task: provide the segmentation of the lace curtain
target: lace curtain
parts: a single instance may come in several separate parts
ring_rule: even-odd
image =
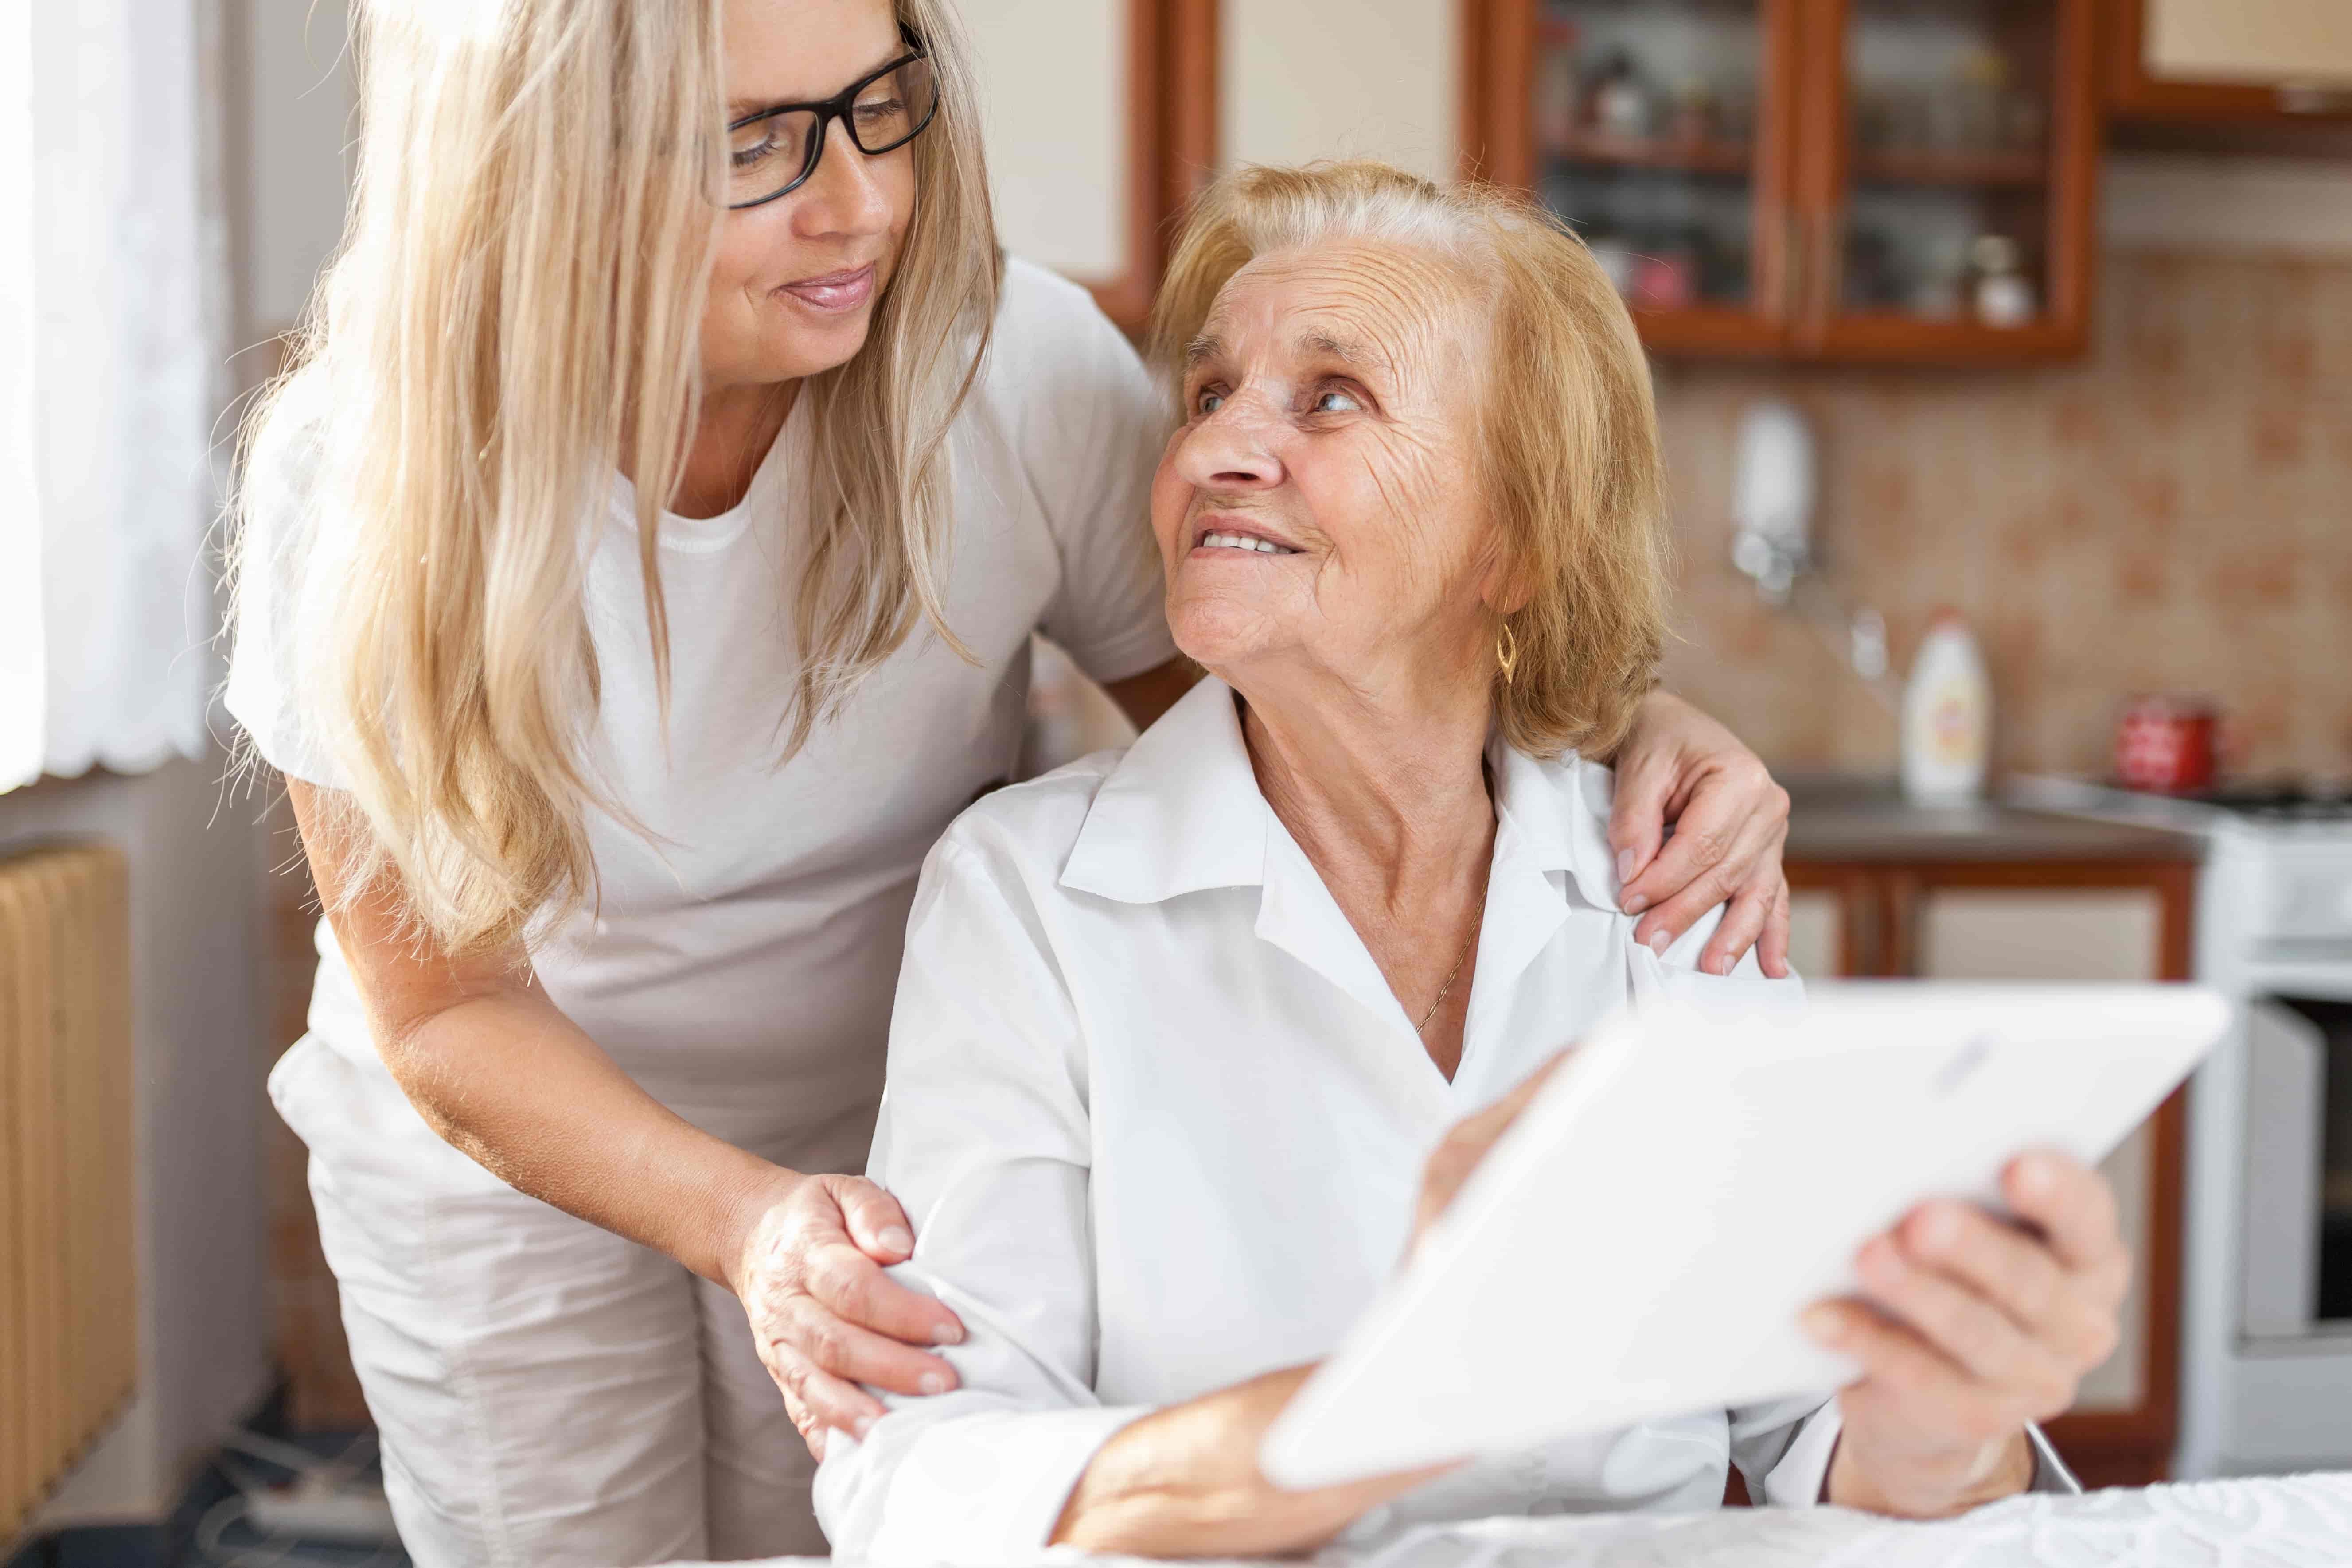
[[[72,776],[97,765],[131,773],[205,751],[205,698],[214,680],[212,569],[205,548],[218,494],[213,427],[224,364],[225,227],[207,194],[203,48],[196,0],[0,0],[0,790],[45,772]]]

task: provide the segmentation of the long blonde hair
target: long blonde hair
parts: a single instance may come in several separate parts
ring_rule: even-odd
[[[1182,360],[1226,283],[1256,257],[1333,241],[1367,240],[1431,248],[1451,257],[1488,331],[1481,463],[1486,506],[1528,599],[1504,622],[1518,651],[1513,673],[1494,680],[1496,722],[1508,743],[1536,755],[1609,756],[1622,740],[1654,680],[1664,633],[1669,564],[1660,441],[1648,365],[1626,308],[1585,246],[1554,216],[1523,196],[1479,184],[1445,188],[1382,163],[1356,159],[1291,168],[1244,167],[1223,178],[1201,195],[1181,230],[1152,315],[1151,353],[1181,395]]]
[[[300,446],[316,462],[303,503],[321,523],[307,574],[323,587],[302,613],[303,718],[320,729],[350,801],[337,827],[352,895],[389,867],[419,932],[457,952],[524,940],[596,893],[587,817],[599,809],[628,821],[583,758],[600,686],[583,595],[586,563],[616,468],[634,476],[646,626],[666,707],[668,637],[656,539],[698,415],[698,342],[723,191],[721,0],[357,0],[353,31],[364,115],[356,186],[343,245],[307,312],[291,368],[249,419],[238,516],[248,513],[274,454]],[[804,566],[793,585],[799,674],[779,708],[781,761],[924,620],[961,653],[942,608],[950,514],[947,440],[985,352],[1000,278],[969,50],[949,0],[895,0],[898,19],[928,47],[942,86],[937,119],[914,145],[917,200],[895,272],[861,353],[801,387],[812,437]],[[239,529],[236,572],[261,572]]]

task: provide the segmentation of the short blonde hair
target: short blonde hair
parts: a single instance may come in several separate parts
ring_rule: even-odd
[[[1337,241],[1363,240],[1433,248],[1457,261],[1481,315],[1492,323],[1481,437],[1486,496],[1526,604],[1505,619],[1518,650],[1513,679],[1496,678],[1494,691],[1503,737],[1531,754],[1608,756],[1622,740],[1654,679],[1663,644],[1669,570],[1659,437],[1648,365],[1623,303],[1584,245],[1553,216],[1519,196],[1477,184],[1447,189],[1379,162],[1348,160],[1293,168],[1244,167],[1214,184],[1191,210],[1153,310],[1152,357],[1180,381],[1186,346],[1199,334],[1225,283],[1256,257]]]

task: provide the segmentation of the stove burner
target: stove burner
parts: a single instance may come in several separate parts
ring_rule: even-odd
[[[2297,784],[2226,787],[2179,796],[2256,821],[2287,823],[2318,823],[2352,822],[2352,795],[2324,793]]]

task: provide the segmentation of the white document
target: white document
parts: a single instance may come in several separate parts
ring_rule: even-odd
[[[1575,1433],[1844,1385],[1859,1368],[1803,1335],[1796,1318],[1812,1301],[1858,1290],[1852,1262],[1862,1245],[1925,1198],[1952,1194],[1998,1206],[1998,1173],[2018,1152],[2046,1147],[2095,1163],[2144,1120],[2227,1029],[2230,1008],[2216,993],[2185,986],[1998,986],[1851,983],[1815,986],[1804,1010],[1771,1016],[1682,998],[1620,1016],[1577,1049],[1482,1163],[1403,1274],[1374,1303],[1267,1433],[1260,1462],[1278,1485],[1310,1487],[1464,1458],[1494,1456]]]

